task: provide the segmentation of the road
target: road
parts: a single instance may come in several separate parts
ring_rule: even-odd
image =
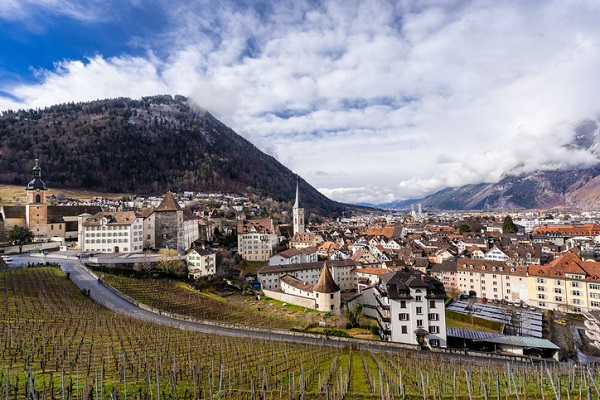
[[[121,298],[99,283],[95,277],[76,260],[34,257],[24,254],[14,256],[11,266],[15,267],[25,265],[29,262],[38,263],[42,260],[61,264],[61,269],[70,275],[70,279],[78,288],[88,290],[92,299],[111,311],[140,320],[174,328],[220,335],[268,340],[272,340],[304,344],[335,347],[351,347],[355,349],[377,352],[383,351],[388,352],[409,351],[429,357],[431,353],[399,347],[396,343],[368,341],[354,339],[341,339],[333,337],[328,338],[321,335],[317,336],[303,334],[299,334],[284,330],[238,326],[221,326],[210,323],[184,321],[151,312],[141,308]],[[505,363],[508,361],[485,358],[462,354],[450,354],[446,353],[439,356],[455,359],[469,360],[475,363]]]

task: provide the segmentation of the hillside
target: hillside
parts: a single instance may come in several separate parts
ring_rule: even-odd
[[[29,181],[35,158],[41,159],[44,180],[51,188],[77,188],[111,193],[162,194],[168,190],[177,191],[232,192],[270,197],[277,201],[293,202],[297,176],[272,157],[263,153],[248,141],[220,122],[209,113],[193,106],[185,97],[164,95],[143,98],[139,100],[124,98],[65,104],[34,110],[6,111],[0,117],[0,183],[22,185]],[[306,182],[299,178],[302,205],[307,211],[327,215],[336,215],[344,210],[344,205],[329,200]]]

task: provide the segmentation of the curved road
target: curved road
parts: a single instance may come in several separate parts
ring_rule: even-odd
[[[355,339],[343,339],[294,333],[289,331],[265,328],[258,328],[230,325],[185,321],[154,313],[139,307],[118,296],[104,286],[100,284],[94,275],[93,275],[76,260],[68,259],[47,259],[43,260],[60,263],[62,270],[70,275],[70,280],[81,289],[89,290],[90,296],[93,300],[110,310],[139,320],[176,328],[213,334],[269,340],[274,340],[304,344],[335,347],[351,347],[360,350],[367,350],[375,352],[384,351],[388,352],[409,351],[429,357],[432,353],[402,347],[397,344],[389,342],[374,342]],[[456,358],[472,361],[478,363],[506,363],[508,360],[485,358],[458,353],[439,353],[441,357]],[[40,262],[40,258],[23,255],[14,257],[16,266],[30,262]],[[519,362],[516,358],[513,362]]]

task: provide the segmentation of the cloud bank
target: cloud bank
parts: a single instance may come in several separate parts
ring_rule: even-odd
[[[141,50],[137,53],[106,57],[97,49],[86,59],[57,61],[53,69],[35,70],[35,80],[2,88],[9,96],[0,98],[0,109],[42,107],[50,104],[122,96],[134,97],[163,93],[187,95],[260,148],[276,157],[331,198],[342,201],[379,203],[425,195],[444,187],[498,180],[505,172],[588,165],[597,161],[592,154],[563,147],[572,140],[575,126],[584,119],[596,116],[600,110],[599,74],[600,66],[600,4],[595,1],[566,2],[560,0],[533,2],[492,1],[360,2],[195,2],[130,2],[127,7],[160,6],[170,24],[153,34],[124,38]],[[42,6],[96,29],[125,22],[109,16],[121,3],[99,2],[83,11],[74,2],[55,0],[26,4],[10,0],[7,7],[15,13],[0,12],[0,18],[33,19]]]

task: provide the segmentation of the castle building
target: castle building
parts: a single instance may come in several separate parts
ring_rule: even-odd
[[[341,309],[341,289],[336,283],[326,263],[323,263],[316,284],[312,284],[286,273],[280,279],[280,284],[278,288],[274,290],[262,289],[266,296],[273,298],[292,304],[324,312],[333,312],[340,315]]]
[[[154,238],[154,243],[156,248],[165,248],[174,249],[180,252],[184,252],[191,247],[193,242],[199,238],[199,233],[198,218],[193,215],[187,210],[183,210],[171,192],[168,192],[153,213],[154,222],[147,222],[147,224],[154,224],[155,231]]]

